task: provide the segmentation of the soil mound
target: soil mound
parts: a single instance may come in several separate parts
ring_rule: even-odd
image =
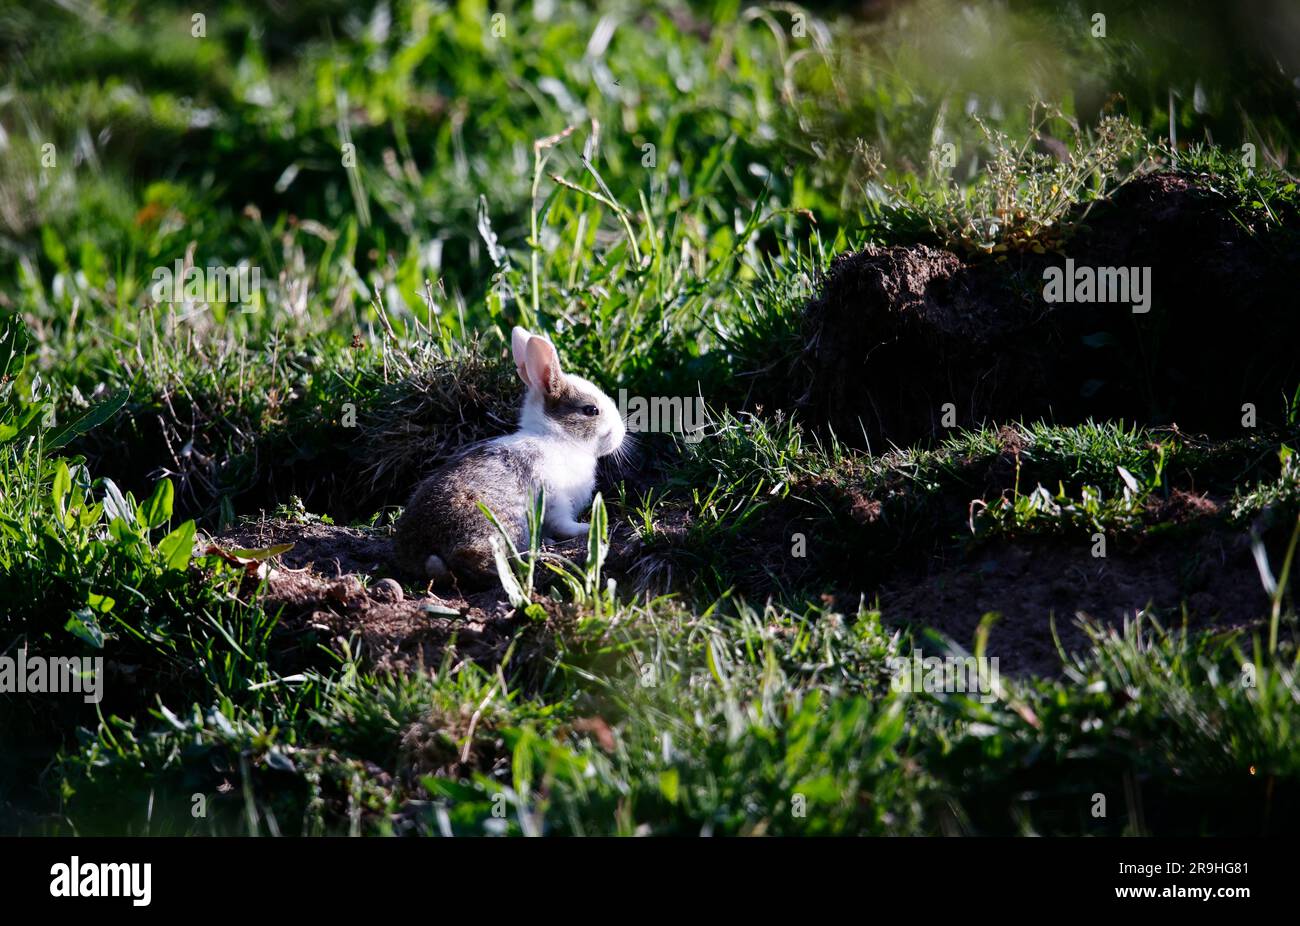
[[[1248,535],[1212,529],[1200,535],[1169,538],[1139,538],[1126,545],[1115,544],[1109,556],[1093,559],[1065,540],[1008,541],[985,548],[969,562],[933,572],[925,580],[888,584],[879,597],[882,612],[891,622],[931,628],[965,646],[971,645],[982,616],[992,611],[1001,617],[991,628],[987,654],[999,657],[1002,671],[1054,676],[1062,670],[1052,628],[1067,653],[1081,651],[1088,641],[1078,619],[1086,618],[1101,626],[1119,627],[1142,611],[1154,615],[1166,629],[1178,629],[1185,615],[1189,628],[1228,631],[1256,626],[1270,606],[1253,560]]]
[[[941,434],[947,425],[976,426],[987,422],[1047,418],[1063,423],[1109,418],[1216,434],[1240,434],[1245,403],[1253,404],[1259,424],[1279,417],[1300,380],[1300,323],[1294,282],[1300,266],[1295,215],[1271,224],[1234,205],[1207,182],[1170,172],[1140,176],[1091,210],[1061,252],[972,259],[928,246],[871,248],[837,257],[805,311],[800,379],[807,388],[798,403],[813,422],[826,422],[847,442],[904,445]],[[1051,280],[1060,279],[1062,288],[1049,293]]]

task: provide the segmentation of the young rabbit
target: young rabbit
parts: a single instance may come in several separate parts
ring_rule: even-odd
[[[498,580],[491,542],[497,530],[476,505],[481,501],[493,512],[521,549],[528,544],[527,514],[539,485],[545,488],[544,532],[562,538],[585,536],[589,525],[576,519],[593,497],[597,458],[618,450],[625,436],[625,426],[615,403],[589,380],[562,372],[554,346],[546,339],[517,326],[512,331],[513,359],[527,389],[516,433],[470,445],[419,484],[396,526],[396,548],[400,565],[412,573],[436,580],[452,579],[471,587],[489,586]]]

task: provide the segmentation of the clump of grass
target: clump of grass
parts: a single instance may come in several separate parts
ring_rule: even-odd
[[[972,500],[970,510],[970,530],[975,536],[1008,535],[1041,529],[1066,531],[1083,530],[1102,532],[1134,529],[1140,526],[1150,498],[1164,487],[1165,449],[1159,446],[1150,471],[1140,480],[1122,465],[1115,468],[1122,482],[1121,491],[1108,499],[1096,485],[1084,484],[1076,501],[1060,483],[1055,496],[1040,484],[1028,492],[1021,492],[1021,463],[1019,454],[1015,454],[1013,486],[991,504],[981,499]]]
[[[1241,523],[1265,512],[1280,514],[1300,509],[1300,461],[1292,448],[1284,444],[1278,449],[1279,471],[1275,480],[1258,483],[1251,487],[1240,487],[1235,490],[1231,503],[1231,516]]]
[[[877,191],[889,197],[888,207],[920,214],[935,238],[947,248],[970,254],[1044,253],[1060,249],[1074,227],[1086,217],[1091,204],[1111,194],[1145,163],[1147,150],[1142,129],[1121,115],[1104,115],[1095,127],[1086,128],[1060,111],[1036,105],[1031,109],[1028,131],[1017,141],[973,115],[988,150],[987,161],[970,185],[955,183],[940,151],[932,152],[929,182],[915,181],[906,188],[887,180],[879,153],[864,147],[860,152],[865,172]],[[1053,139],[1057,151],[1045,154],[1037,146],[1056,125],[1064,125],[1072,136],[1070,145]]]
[[[1175,152],[1164,146],[1159,147],[1160,155],[1180,172],[1196,176],[1210,189],[1223,193],[1231,199],[1240,221],[1249,226],[1264,225],[1286,232],[1294,232],[1296,216],[1300,210],[1300,190],[1295,175],[1268,161],[1252,163],[1243,150],[1232,152],[1216,146],[1194,143],[1185,149]]]
[[[400,346],[384,350],[390,355],[383,374],[386,381],[369,396],[359,395],[358,433],[351,447],[364,477],[375,490],[388,497],[408,489],[454,451],[480,439],[513,429],[523,389],[512,364],[502,361],[500,344],[474,339],[447,352],[433,344],[409,350]]]

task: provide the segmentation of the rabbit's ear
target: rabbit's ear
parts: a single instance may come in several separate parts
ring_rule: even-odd
[[[526,359],[526,347],[531,335],[527,330],[519,326],[515,326],[512,331],[512,354],[518,373],[526,385],[530,385],[525,369]]]
[[[547,396],[554,396],[559,393],[562,382],[562,374],[558,357],[554,347],[546,338],[531,335],[526,344],[525,353],[526,357],[525,361],[526,381]]]

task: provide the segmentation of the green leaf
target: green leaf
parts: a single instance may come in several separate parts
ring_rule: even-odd
[[[142,526],[148,529],[156,528],[170,519],[173,511],[174,489],[172,482],[167,477],[157,483],[151,496],[140,505],[137,512],[137,516]]]
[[[21,530],[21,525],[16,521],[8,517],[0,516],[0,531],[7,535],[12,539],[21,540],[25,537]]]
[[[484,800],[483,794],[475,788],[458,780],[425,776],[420,782],[433,797],[449,799],[455,802],[471,803]]]
[[[721,657],[718,651],[719,644],[715,638],[710,637],[706,644],[705,651],[707,667],[724,692],[729,691],[728,680],[725,675]]]
[[[46,449],[57,449],[112,418],[124,406],[129,396],[129,389],[121,388],[77,417],[61,428],[52,432],[45,440]]]
[[[588,554],[586,568],[592,584],[592,591],[598,590],[601,571],[608,549],[607,537],[608,525],[608,517],[601,493],[597,492],[592,503],[588,534]]]
[[[1135,495],[1140,494],[1140,487],[1137,480],[1125,467],[1117,465],[1116,468],[1119,475],[1128,489]]]
[[[0,333],[0,378],[6,377],[11,381],[17,378],[24,367],[30,341],[26,326],[20,322],[10,322]]]
[[[78,519],[80,524],[83,528],[89,527],[98,522],[102,514],[103,508],[102,504],[98,503],[92,503],[81,508],[81,512]]]
[[[175,730],[184,732],[187,728],[187,724],[180,720],[174,712],[164,705],[160,704],[159,709],[160,714]]]
[[[512,606],[516,608],[524,608],[529,602],[529,598],[515,576],[505,545],[498,536],[493,536],[491,542],[498,576]]]
[[[225,552],[235,557],[246,560],[263,561],[292,550],[295,544],[290,542],[257,549],[230,549]]]
[[[164,569],[183,570],[187,568],[192,556],[196,530],[195,522],[191,519],[184,522],[165,537],[158,545],[157,550],[163,561]]]
[[[96,648],[102,648],[104,640],[104,634],[90,608],[84,608],[72,614],[64,628],[80,639]]]
[[[228,737],[233,738],[238,735],[236,728],[220,709],[215,709],[210,716],[213,723],[221,733]]]
[[[104,509],[109,520],[120,519],[127,524],[133,523],[135,519],[132,507],[123,496],[120,490],[112,479],[105,478],[103,482],[105,490]]]
[[[63,523],[66,513],[64,502],[71,490],[72,485],[71,474],[65,462],[60,460],[54,476],[51,492],[51,499],[59,520]]]
[[[277,749],[272,749],[267,752],[265,757],[266,763],[269,767],[275,770],[292,773],[296,772],[296,767],[292,760]]]
[[[0,443],[6,442],[15,438],[29,436],[36,431],[39,423],[38,418],[41,412],[41,406],[37,404],[24,406],[16,402],[11,402],[8,410],[3,413],[8,419],[0,421]]]
[[[664,798],[673,804],[678,803],[680,779],[679,772],[675,769],[666,769],[659,774],[659,789]]]

